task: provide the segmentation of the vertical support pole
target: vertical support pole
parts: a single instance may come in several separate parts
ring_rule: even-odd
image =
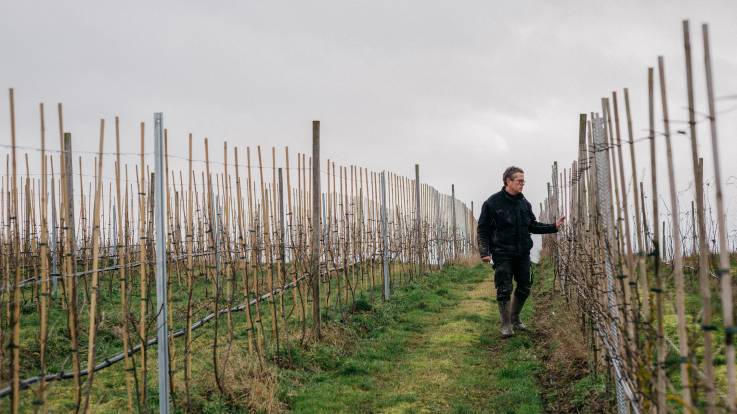
[[[454,261],[457,260],[457,251],[456,236],[457,232],[456,213],[456,207],[455,188],[453,183],[452,185],[452,195],[451,193],[452,201],[451,207],[452,213],[452,257]]]
[[[327,201],[326,194],[321,194],[321,198],[322,214],[321,212],[322,219],[322,223],[326,223],[322,228],[322,232],[321,236],[323,241],[326,241],[328,237],[329,227],[327,219]]]
[[[155,157],[155,203],[156,259],[156,273],[157,319],[159,402],[159,414],[169,414],[170,397],[169,371],[167,311],[168,311],[167,300],[166,232],[166,220],[164,208],[164,177],[166,173],[164,169],[163,128],[163,113],[154,113]]]
[[[475,231],[475,226],[472,225],[475,220],[474,203],[475,202],[471,201],[470,220],[471,225],[469,229],[469,242],[471,247],[474,252],[478,253],[478,247],[476,243],[477,241]]]
[[[52,290],[52,295],[55,295],[57,291],[58,278],[59,274],[58,263],[58,249],[57,216],[55,190],[53,175],[53,159],[52,161],[52,181],[51,185],[52,221],[51,230],[52,228],[51,257],[51,268]]]
[[[595,150],[595,167],[596,177],[598,218],[605,232],[603,238],[608,247],[604,253],[608,304],[609,309],[612,320],[609,333],[611,344],[611,352],[615,352],[620,349],[618,328],[619,320],[619,313],[615,296],[614,275],[615,270],[612,260],[614,248],[614,224],[611,212],[612,206],[612,198],[609,158],[606,150],[608,146],[605,134],[605,118],[596,118],[592,124]],[[627,405],[625,397],[622,361],[617,358],[611,358],[616,378],[616,396],[619,414],[627,413]]]
[[[320,245],[321,194],[320,165],[320,120],[314,120],[312,126],[313,137],[312,146],[312,214],[311,273],[310,271],[312,289],[313,305],[313,317],[315,334],[318,339],[321,336],[320,329],[321,328],[320,319]]]
[[[695,115],[695,103],[693,83],[689,24],[688,20],[683,20],[683,32],[686,70],[687,92],[689,115],[689,130],[696,195],[696,211],[698,227],[699,266],[698,270],[700,289],[702,300],[703,361],[705,395],[707,404],[706,412],[710,414],[716,412],[716,395],[713,360],[713,332],[715,328],[712,322],[711,288],[709,278],[710,254],[707,239],[705,215],[703,179],[703,165],[699,156]],[[730,402],[729,407],[734,407],[734,402]]]
[[[12,183],[8,184],[11,194],[8,201],[10,208],[8,212],[8,221],[13,223],[8,232],[13,235],[10,245],[9,254],[10,268],[13,274],[12,315],[8,309],[6,314],[10,317],[9,327],[12,327],[12,335],[8,344],[12,357],[10,378],[12,391],[10,407],[13,414],[17,414],[19,410],[20,396],[20,379],[19,375],[20,359],[20,301],[21,297],[20,286],[21,269],[20,264],[21,255],[20,246],[20,237],[18,221],[18,200],[16,166],[16,147],[15,120],[13,96],[13,89],[10,89],[11,130],[12,160]],[[10,288],[10,276],[9,273],[6,277],[6,290]],[[78,375],[75,371],[75,383],[78,379]],[[11,304],[11,296],[6,300]],[[79,395],[79,386],[77,385],[77,395]],[[76,403],[79,404],[79,396]]]
[[[552,169],[552,206],[551,212],[552,216],[550,222],[556,222],[561,215],[559,205],[559,193],[560,189],[559,184],[558,162],[554,161]],[[549,240],[551,250],[555,250],[550,252],[553,256],[556,264],[555,266],[556,272],[559,267],[560,258],[557,250],[558,246],[557,240],[558,238],[558,233],[549,234]]]
[[[681,237],[673,237],[673,271],[676,288],[676,309],[678,326],[679,352],[681,359],[680,367],[681,383],[681,392],[685,413],[692,413],[692,401],[690,391],[690,381],[688,359],[689,354],[687,324],[685,313],[685,291],[682,256]],[[681,235],[676,183],[675,185],[675,170],[673,160],[669,117],[662,60],[659,59],[661,99],[665,142],[666,143],[667,165],[671,211],[673,215],[671,222],[672,235]],[[658,370],[658,405],[659,411],[666,412],[665,377],[663,370]],[[665,363],[665,357],[659,357],[658,363]],[[667,229],[664,223],[663,232]],[[660,317],[658,325],[658,330],[660,327]]]
[[[67,206],[66,211],[67,212],[66,223],[67,230],[71,244],[69,253],[72,257],[72,273],[76,273],[76,261],[74,256],[76,249],[76,237],[75,233],[74,206],[73,175],[72,148],[72,137],[71,133],[64,133],[64,149],[63,147],[65,164],[63,167],[65,170],[65,178],[66,182],[61,184],[65,186],[65,193],[67,198],[66,205]],[[72,278],[72,282],[75,283],[75,278]]]
[[[550,182],[547,182],[547,196],[545,200],[544,207],[545,208],[541,207],[542,211],[541,215],[543,216],[545,222],[553,222],[553,212],[552,208],[553,202],[553,188]],[[549,235],[542,235],[542,250],[545,255],[552,255],[552,251],[550,249],[550,240],[552,235],[548,234]]]
[[[390,296],[389,258],[389,245],[388,247],[389,240],[387,226],[386,188],[386,180],[385,178],[386,172],[382,170],[381,177],[381,210],[382,246],[382,256],[383,274],[384,288],[383,292],[384,300],[388,300]]]
[[[692,236],[692,248],[691,253],[694,257],[698,255],[698,251],[697,242],[698,238],[696,233],[695,210],[694,206],[694,202],[692,199],[691,204],[691,214]]]
[[[218,300],[222,280],[221,273],[220,248],[221,240],[221,214],[219,196],[220,195],[214,196],[212,186],[210,190],[211,197],[214,201],[211,208],[211,212],[213,220],[212,230],[213,234],[215,255],[215,263],[216,289],[216,300]]]
[[[724,207],[722,182],[716,121],[716,114],[709,42],[708,25],[702,24],[702,31],[704,50],[704,59],[709,112],[710,130],[715,177],[718,234],[719,252],[719,262],[718,275],[720,279],[722,311],[725,334],[725,349],[728,386],[727,407],[730,412],[736,412],[735,400],[737,396],[737,373],[735,368],[734,323],[732,289],[732,278],[730,274],[730,262],[727,238],[726,215]]]
[[[278,194],[279,212],[278,210],[279,218],[278,222],[279,228],[279,236],[280,242],[279,249],[282,267],[282,281],[286,283],[286,275],[287,273],[286,268],[285,245],[285,229],[284,200],[283,175],[282,168],[278,168]]]
[[[112,222],[112,240],[117,244],[118,239],[117,226],[116,210],[114,207],[112,210],[111,224]],[[115,265],[118,265],[119,260],[120,259],[116,256],[114,260]]]
[[[560,217],[559,200],[559,191],[558,162],[554,161],[553,165],[552,174],[552,185],[553,205],[551,221],[556,221]]]
[[[420,199],[420,189],[419,168],[419,164],[415,164],[415,201],[416,223],[416,228],[418,264],[419,271],[417,272],[420,273],[423,271],[423,259],[422,261],[423,243],[421,222]]]
[[[70,337],[72,363],[75,388],[75,401],[79,407],[81,400],[81,394],[80,365],[77,335],[78,335],[77,296],[76,260],[75,255],[76,249],[74,211],[73,180],[71,145],[72,139],[71,133],[63,133],[63,153],[64,165],[60,167],[65,171],[62,175],[62,197],[66,197],[63,203],[64,225],[65,229],[64,233],[65,239],[64,258],[62,283],[66,286],[65,291],[67,296],[68,312],[69,310],[68,322]]]
[[[438,263],[438,270],[445,264],[445,256],[444,252],[445,244],[440,242],[442,240],[446,221],[446,217],[444,213],[442,202],[443,198],[441,196],[440,192],[436,190],[435,193],[435,201],[436,223],[435,239],[436,241],[435,246],[436,256]]]

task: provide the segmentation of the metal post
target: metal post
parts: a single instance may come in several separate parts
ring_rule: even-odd
[[[382,171],[381,176],[381,215],[382,237],[383,242],[382,245],[382,258],[383,270],[384,290],[383,292],[384,300],[388,300],[390,296],[389,258],[389,250],[388,245],[389,241],[387,229],[386,187],[385,171]]]
[[[541,215],[544,222],[553,222],[552,202],[553,204],[552,193],[552,187],[550,181],[547,184],[547,198],[545,199],[544,208],[541,202]],[[548,234],[546,235],[542,235],[542,241],[543,251],[547,254],[551,254],[550,247],[550,240],[552,235]]]
[[[321,202],[320,157],[320,120],[314,120],[313,125],[312,160],[312,223],[311,246],[311,270],[310,274],[312,290],[313,308],[313,316],[315,335],[318,339],[321,335],[320,310],[320,294],[319,290],[320,286],[320,241],[321,227],[320,223],[321,215]]]
[[[559,183],[558,162],[554,160],[552,173],[553,197],[554,203],[553,216],[552,221],[556,221],[560,217],[559,198],[559,194],[560,188]]]
[[[470,216],[469,239],[469,243],[472,250],[478,250],[476,244],[475,229],[473,225],[473,221],[475,220],[474,206],[474,202],[472,200],[471,202]]]
[[[419,164],[415,164],[415,197],[416,219],[416,225],[417,249],[419,273],[421,273],[423,269],[422,244],[423,244],[421,222],[420,199],[420,189],[419,168]]]
[[[551,222],[556,222],[561,215],[560,210],[560,203],[559,196],[560,188],[558,166],[558,162],[554,161],[552,173],[553,189],[553,206]],[[549,241],[552,242],[552,246],[551,246],[555,264],[555,269],[559,269],[560,257],[557,249],[558,245],[557,241],[558,237],[558,233],[550,234]]]
[[[595,165],[598,217],[605,232],[604,238],[608,248],[604,253],[609,310],[612,320],[609,333],[612,353],[619,349],[619,338],[618,329],[619,313],[615,296],[614,274],[615,270],[611,255],[614,248],[614,224],[611,212],[612,207],[609,157],[606,150],[607,144],[604,130],[605,126],[604,118],[595,118],[593,124],[593,132],[595,155]],[[616,396],[619,414],[627,413],[627,403],[625,399],[625,389],[622,362],[616,355],[610,355],[616,376]]]
[[[444,217],[441,216],[441,196],[438,190],[434,190],[435,208],[435,232],[434,236],[435,240],[435,256],[437,264],[439,270],[444,264],[444,257],[442,253],[440,240],[442,235],[442,228],[444,224]]]
[[[452,212],[452,257],[454,261],[457,259],[457,254],[456,235],[457,231],[456,216],[456,208],[455,188],[453,183],[452,185],[452,202],[451,206]]]
[[[155,155],[155,208],[156,254],[156,270],[157,322],[159,398],[159,414],[168,414],[170,405],[169,362],[168,348],[169,344],[168,337],[167,314],[168,309],[167,302],[166,229],[164,205],[164,166],[163,135],[163,113],[154,113]]]

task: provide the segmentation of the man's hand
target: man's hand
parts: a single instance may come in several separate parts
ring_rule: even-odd
[[[563,216],[556,220],[555,225],[558,230],[564,223],[566,218],[567,217]]]
[[[485,256],[481,258],[482,261],[486,263],[490,263],[491,261],[491,257],[489,256]]]

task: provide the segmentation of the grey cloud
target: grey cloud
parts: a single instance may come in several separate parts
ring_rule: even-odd
[[[96,149],[98,119],[121,115],[125,139],[123,151],[137,151],[137,122],[150,120],[153,111],[164,111],[173,142],[183,143],[187,133],[210,138],[218,159],[225,139],[232,145],[289,145],[293,151],[308,151],[311,119],[322,120],[324,158],[412,175],[414,162],[420,163],[424,180],[447,192],[456,183],[458,197],[477,206],[499,186],[501,172],[507,165],[520,165],[528,172],[526,193],[535,206],[544,197],[550,164],[557,159],[566,168],[576,155],[578,113],[600,110],[600,97],[630,87],[636,136],[642,136],[647,120],[646,69],[662,53],[666,59],[673,120],[686,119],[681,18],[691,17],[698,105],[705,110],[699,23],[710,21],[718,95],[737,94],[737,58],[734,54],[736,4],[729,1],[580,2],[399,1],[235,2],[76,2],[26,1],[1,4],[0,49],[4,51],[0,80],[18,94],[19,134],[32,143],[38,138],[36,103],[44,100],[51,120],[55,102],[64,102],[68,129],[74,132],[76,148]],[[736,152],[737,111],[720,116],[723,161]],[[691,180],[688,141],[674,136],[679,187]],[[699,134],[708,172],[712,165],[707,131],[701,123]],[[648,146],[638,143],[638,167],[648,170]],[[8,142],[7,116],[0,119],[0,142]],[[735,164],[725,162],[725,176],[737,175]],[[719,109],[727,109],[737,101],[720,101]]]

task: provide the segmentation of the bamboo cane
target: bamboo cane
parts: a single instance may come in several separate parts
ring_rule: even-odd
[[[139,382],[139,405],[143,406],[145,411],[148,411],[147,406],[147,345],[146,345],[148,297],[147,284],[148,286],[147,273],[147,260],[146,247],[147,243],[146,212],[146,189],[144,168],[145,164],[145,148],[144,143],[145,125],[142,121],[140,124],[140,177],[137,177],[139,209],[138,220],[139,242],[139,260],[141,264],[139,267],[140,287],[140,308],[138,333],[140,344],[142,349],[140,366],[141,372],[141,378]]]
[[[40,313],[39,354],[41,373],[42,378],[45,377],[47,367],[46,356],[46,352],[48,332],[48,302],[50,297],[49,280],[50,276],[48,258],[48,234],[47,213],[48,209],[47,202],[47,159],[45,147],[45,132],[44,105],[39,103],[40,125],[41,155],[41,166],[42,170],[41,185],[41,218],[41,234],[40,257],[41,272]],[[43,414],[47,412],[46,395],[46,384],[43,378],[39,386],[38,399],[41,405],[40,410]]]
[[[715,413],[716,394],[714,377],[713,356],[713,337],[712,332],[715,328],[712,324],[711,293],[709,282],[709,254],[706,236],[704,202],[703,177],[699,172],[699,159],[697,143],[691,57],[689,26],[688,20],[683,20],[683,34],[685,54],[687,89],[689,116],[689,127],[693,168],[696,187],[696,201],[699,235],[699,271],[700,291],[702,299],[702,328],[704,341],[703,364],[705,393],[707,405],[707,414]]]
[[[190,390],[190,384],[192,375],[191,370],[191,355],[192,333],[191,323],[193,315],[192,312],[192,302],[194,278],[193,247],[194,249],[194,231],[193,218],[194,200],[195,196],[193,190],[194,173],[192,165],[192,134],[188,134],[188,204],[186,217],[187,223],[186,247],[187,251],[187,289],[186,332],[184,348],[184,374],[186,407],[186,411],[191,412],[192,408]]]
[[[20,395],[20,309],[21,293],[20,289],[21,271],[21,262],[20,239],[18,220],[17,172],[14,92],[11,87],[9,93],[11,128],[11,137],[12,171],[10,211],[9,218],[12,223],[12,244],[10,255],[10,267],[14,277],[13,282],[13,293],[12,304],[13,310],[11,322],[12,332],[10,347],[12,356],[11,374],[10,374],[13,390],[11,404],[13,414],[19,413]]]
[[[690,380],[688,360],[689,355],[687,325],[685,314],[685,297],[684,280],[681,247],[681,237],[674,237],[674,250],[673,267],[676,286],[676,310],[678,322],[678,333],[680,358],[681,392],[685,412],[692,412],[692,401],[690,391]],[[666,143],[670,201],[673,218],[671,222],[673,234],[680,235],[680,226],[678,201],[676,194],[675,176],[673,163],[669,115],[667,101],[663,63],[663,59],[659,57],[659,64],[661,99],[664,133]],[[665,398],[663,395],[663,405]]]
[[[94,376],[95,356],[95,345],[97,330],[97,314],[99,275],[100,231],[100,221],[99,217],[100,211],[102,180],[101,176],[102,168],[102,161],[104,138],[104,120],[100,120],[100,131],[99,148],[97,160],[97,173],[95,178],[96,184],[93,219],[92,248],[92,274],[91,291],[89,317],[88,342],[88,351],[87,370],[88,374],[84,404],[84,413],[91,413],[90,401],[92,390]]]
[[[715,176],[717,217],[719,240],[719,265],[718,274],[720,278],[722,313],[725,332],[725,349],[727,372],[727,407],[730,412],[736,412],[737,384],[737,375],[735,367],[735,352],[733,337],[735,332],[733,308],[732,285],[730,275],[730,263],[725,218],[720,161],[716,122],[716,113],[714,101],[714,93],[709,42],[708,25],[703,24],[702,29],[704,48],[704,57],[706,84],[709,110],[710,129]]]
[[[123,230],[123,222],[122,205],[128,203],[121,198],[120,182],[121,178],[120,167],[121,163],[120,158],[120,138],[119,119],[116,115],[115,120],[116,152],[115,177],[116,183],[116,197],[118,236],[117,244],[118,260],[120,265],[119,274],[121,301],[121,328],[124,356],[125,377],[127,396],[127,405],[129,412],[133,412],[133,387],[132,364],[128,356],[129,345],[128,324],[128,311],[129,307],[128,298],[128,289],[126,269],[126,262],[127,255],[125,250],[126,240],[126,231]]]

